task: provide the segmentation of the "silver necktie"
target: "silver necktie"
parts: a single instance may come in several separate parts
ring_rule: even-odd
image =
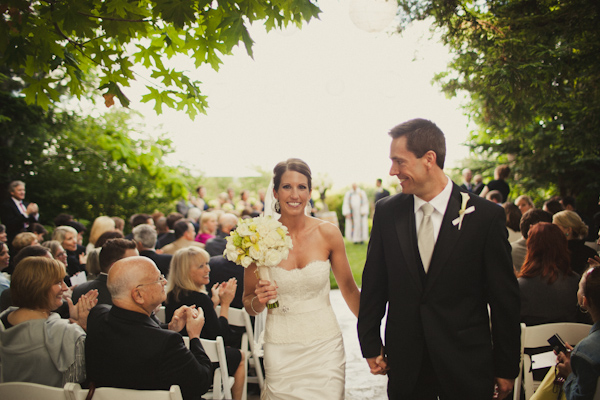
[[[433,226],[431,216],[434,210],[433,205],[426,203],[421,206],[421,208],[423,215],[418,234],[418,245],[423,267],[427,274],[430,263],[435,243],[434,240]]]

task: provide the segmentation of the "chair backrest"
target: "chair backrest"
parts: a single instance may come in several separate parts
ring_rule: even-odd
[[[213,363],[219,363],[219,367],[215,369],[213,384],[213,388],[212,399],[223,398],[223,396],[228,399],[232,398],[231,390],[232,382],[229,377],[228,369],[226,360],[224,343],[222,336],[217,336],[216,340],[200,339],[206,354]],[[186,336],[183,337],[185,346],[189,348],[190,339]]]
[[[549,346],[547,339],[557,333],[564,341],[573,346],[588,335],[592,325],[573,323],[552,323],[526,327],[524,338],[522,345],[523,349],[532,349],[547,346]],[[532,363],[530,355],[524,354],[523,359],[522,377],[524,391],[525,395],[525,399],[529,399],[533,394],[535,389],[535,385],[531,368]]]
[[[165,321],[166,317],[166,315],[165,306],[160,306],[158,310],[155,314],[158,319],[159,319],[162,324],[167,323],[167,321]]]
[[[228,325],[245,328],[245,332],[242,334],[240,348],[244,355],[244,366],[246,373],[244,379],[243,393],[242,394],[241,400],[247,400],[248,370],[248,366],[251,356],[249,345],[253,347],[253,338],[252,325],[248,314],[245,309],[241,309],[230,307],[228,311]],[[216,312],[220,315],[220,306],[217,306]]]
[[[520,400],[520,395],[523,376],[522,372],[523,368],[523,364],[524,352],[525,341],[526,325],[522,322],[520,325],[521,332],[520,341],[520,357],[519,370],[519,374],[515,380],[514,385],[513,396],[513,400]]]
[[[20,400],[24,399],[39,400],[68,400],[69,398],[65,390],[65,389],[27,382],[8,382],[4,383],[0,383],[0,399],[5,400]]]
[[[93,400],[111,400],[115,399],[122,400],[183,400],[183,399],[179,385],[172,385],[169,390],[139,390],[105,387],[96,388],[93,394]],[[85,400],[88,393],[88,389],[82,389],[78,383],[69,383],[65,385],[65,390],[69,395],[69,400]]]

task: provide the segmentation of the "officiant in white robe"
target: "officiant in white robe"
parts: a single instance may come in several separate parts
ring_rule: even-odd
[[[360,243],[368,241],[368,226],[369,202],[365,191],[359,188],[355,182],[350,190],[345,194],[342,209],[342,213],[345,217],[346,221],[345,226],[345,237],[355,243]]]

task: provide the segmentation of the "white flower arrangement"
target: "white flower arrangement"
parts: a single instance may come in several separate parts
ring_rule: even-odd
[[[287,228],[278,221],[268,216],[258,217],[240,220],[236,229],[226,239],[227,243],[224,255],[227,259],[246,268],[254,263],[258,268],[261,279],[271,280],[268,268],[276,266],[282,261],[288,258],[289,252],[293,247],[291,238],[288,234]],[[278,307],[278,300],[270,300],[267,308],[274,308]]]
[[[469,194],[462,192],[461,191],[462,201],[462,205],[460,210],[459,211],[459,217],[452,221],[452,222],[454,226],[458,225],[458,229],[460,230],[461,229],[463,220],[465,215],[471,213],[475,211],[475,207],[471,206],[467,209],[468,200],[469,202],[470,198]]]

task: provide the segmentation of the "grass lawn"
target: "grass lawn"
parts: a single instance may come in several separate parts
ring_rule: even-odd
[[[345,239],[346,251],[347,255],[354,279],[360,289],[362,282],[362,274],[366,258],[367,250],[367,243],[361,244],[355,244]],[[331,289],[337,289],[338,287],[332,272],[330,275]]]

